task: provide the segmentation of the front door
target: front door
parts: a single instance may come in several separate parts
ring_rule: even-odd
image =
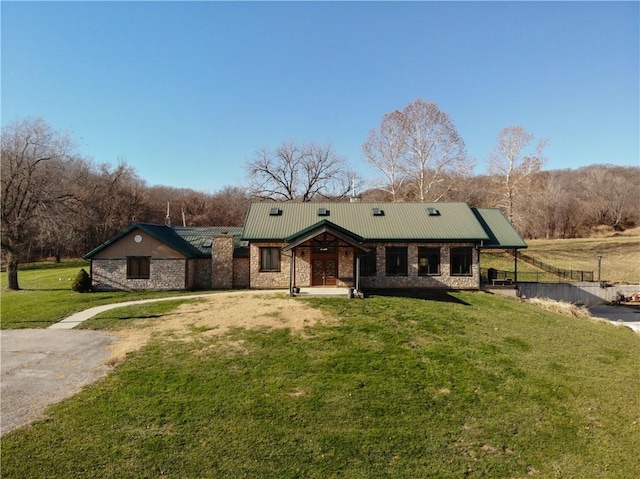
[[[336,286],[337,270],[337,255],[323,255],[321,256],[315,256],[312,263],[312,286]]]

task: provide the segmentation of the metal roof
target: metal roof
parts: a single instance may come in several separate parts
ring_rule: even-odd
[[[485,241],[482,246],[485,248],[499,248],[510,249],[527,248],[528,246],[499,208],[473,208],[472,210],[483,227],[488,233],[490,237],[489,241]]]
[[[211,256],[211,246],[210,241],[214,235],[229,234],[234,236],[234,256],[238,257],[242,255],[241,246],[240,245],[243,228],[239,227],[212,226],[210,227],[173,227],[173,230],[183,239],[193,246],[203,255],[208,257]],[[204,245],[209,244],[209,246]]]
[[[375,202],[335,203],[330,202],[310,203],[291,203],[285,202],[275,204],[282,212],[278,215],[270,215],[270,211],[274,206],[273,202],[251,203],[245,224],[243,239],[250,240],[283,240],[325,219],[369,241],[391,240],[396,241],[404,240],[409,241],[425,240],[444,241],[470,241],[475,242],[488,241],[490,237],[466,203],[397,203]]]
[[[222,226],[208,227],[170,227],[162,224],[134,223],[82,257],[85,259],[89,259],[138,228],[187,258],[207,258],[211,257],[212,246],[204,246],[214,235],[225,234],[230,234],[234,236],[234,257],[248,257],[248,248],[240,246],[243,227],[226,227]]]

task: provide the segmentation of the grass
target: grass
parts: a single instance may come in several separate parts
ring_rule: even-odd
[[[19,283],[22,290],[12,291],[6,289],[6,273],[2,274],[0,279],[1,297],[1,316],[0,327],[4,329],[27,328],[45,328],[74,313],[98,305],[149,298],[184,295],[189,294],[185,292],[119,292],[77,293],[70,289],[73,280],[82,267],[88,270],[86,261],[72,261],[60,264],[50,263],[40,263],[27,265],[19,270]]]
[[[49,419],[2,437],[2,476],[7,478],[74,477],[129,478],[173,477],[180,478],[232,477],[263,478],[355,478],[540,477],[621,478],[640,477],[640,465],[634,456],[640,447],[638,407],[640,348],[639,337],[626,328],[555,314],[524,303],[482,293],[459,292],[435,295],[431,300],[379,297],[361,300],[315,298],[304,300],[340,320],[308,328],[303,335],[284,330],[234,330],[225,337],[207,336],[194,329],[191,342],[159,337],[131,356],[109,376],[49,410]],[[124,322],[98,325],[94,327],[123,328]],[[134,318],[125,327],[136,327]]]
[[[601,264],[601,279],[606,282],[640,284],[640,236],[627,237],[620,236],[616,237],[555,240],[527,240],[528,247],[524,253],[555,267],[570,270],[593,271],[597,280],[598,256],[603,256]],[[481,256],[482,268],[495,268],[499,270],[510,271],[514,269],[513,258],[500,251],[483,251]],[[519,260],[518,264],[519,278],[525,282],[539,272],[539,281],[556,282],[558,278],[541,272],[540,270]]]

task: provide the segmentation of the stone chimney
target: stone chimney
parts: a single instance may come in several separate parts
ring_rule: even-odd
[[[233,265],[234,237],[230,234],[215,235],[212,239],[212,289],[231,289],[233,286]]]

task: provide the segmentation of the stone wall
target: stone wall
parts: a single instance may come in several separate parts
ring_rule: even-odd
[[[154,259],[150,260],[150,279],[127,279],[127,259],[92,259],[92,273],[93,289],[97,291],[124,290],[130,291],[141,290],[183,290],[187,287],[185,283],[186,271],[186,259]]]
[[[210,258],[201,258],[199,259],[195,259],[189,260],[189,289],[202,290],[207,290],[211,289],[212,273],[211,275],[212,269],[211,265],[212,259]]]
[[[249,258],[233,258],[233,288],[246,288],[250,286],[250,263]]]
[[[473,255],[472,274],[468,276],[451,276],[450,271],[450,247],[473,247],[473,244],[465,243],[450,243],[444,244],[422,243],[379,243],[375,244],[367,244],[368,247],[376,247],[376,276],[360,276],[360,288],[424,288],[457,289],[479,289],[478,253],[474,250]],[[407,246],[407,254],[408,271],[406,276],[386,276],[386,246]],[[440,275],[428,276],[418,276],[418,247],[440,247]]]
[[[280,248],[284,246],[284,243],[272,242],[267,242],[263,243],[250,243],[250,288],[289,288],[290,260],[290,252],[281,253],[280,258],[280,271],[260,271],[260,247],[276,247]]]
[[[233,235],[217,235],[213,237],[212,243],[211,286],[212,289],[231,289],[233,286],[233,262],[234,240]]]

